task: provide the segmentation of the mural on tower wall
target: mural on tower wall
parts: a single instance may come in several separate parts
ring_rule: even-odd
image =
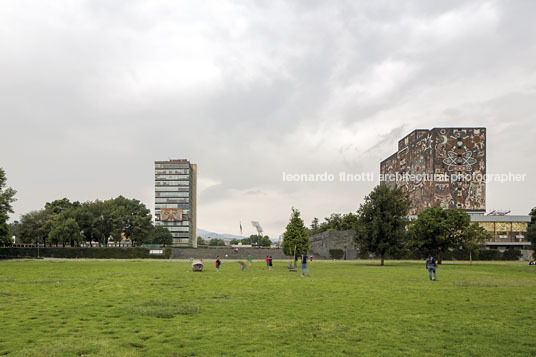
[[[429,207],[438,206],[448,209],[453,208],[460,208],[470,211],[485,211],[485,183],[484,179],[486,172],[486,128],[435,128],[430,130],[422,129],[414,131],[399,141],[397,152],[381,162],[380,169],[382,184],[386,184],[401,187],[407,192],[412,202],[411,214],[415,214]]]

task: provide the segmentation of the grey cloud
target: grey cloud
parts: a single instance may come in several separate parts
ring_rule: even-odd
[[[531,2],[484,1],[410,2],[326,1],[224,2],[95,1],[89,2],[3,2],[0,13],[0,120],[4,129],[0,143],[0,165],[6,169],[10,185],[19,191],[14,218],[60,196],[83,200],[123,195],[140,198],[152,208],[153,160],[187,158],[199,164],[199,176],[220,182],[199,194],[199,219],[203,229],[233,231],[224,220],[239,221],[234,215],[255,215],[273,237],[282,233],[292,205],[302,209],[306,223],[314,216],[324,217],[333,212],[354,211],[375,183],[321,183],[291,184],[282,182],[282,172],[300,173],[378,171],[379,162],[396,150],[396,142],[411,130],[446,125],[487,125],[489,168],[524,170],[531,174],[529,184],[517,186],[504,195],[499,186],[489,185],[488,202],[523,214],[536,198],[525,192],[536,174],[525,160],[534,149],[533,111],[536,43],[532,18],[536,5]],[[222,219],[221,210],[230,212]]]

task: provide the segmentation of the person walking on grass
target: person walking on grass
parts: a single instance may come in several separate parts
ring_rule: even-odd
[[[241,272],[243,272],[245,267],[245,263],[241,261],[239,261]]]
[[[267,270],[269,270],[269,256],[266,256],[265,262],[266,261]]]
[[[311,275],[307,266],[308,257],[305,253],[301,258],[301,267],[302,273],[301,277],[304,277],[305,275],[306,274],[310,276]]]
[[[216,267],[218,273],[221,265],[221,260],[219,256],[217,256],[216,261]]]
[[[429,276],[430,280],[437,280],[436,272],[437,264],[436,260],[430,255],[429,255],[427,260],[426,261],[426,267],[429,273]]]
[[[269,270],[273,270],[273,265],[272,256],[270,256],[269,259]]]
[[[247,258],[248,264],[248,269],[251,268],[252,261],[252,257],[250,253]]]

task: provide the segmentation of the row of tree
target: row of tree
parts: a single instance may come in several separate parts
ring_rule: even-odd
[[[150,210],[138,200],[119,197],[103,201],[98,200],[91,202],[71,202],[66,198],[46,203],[44,209],[30,212],[21,216],[20,222],[15,221],[11,226],[11,233],[16,236],[17,243],[40,244],[52,246],[78,246],[82,244],[106,246],[113,242],[115,244],[128,241],[133,245],[150,244],[172,244],[172,234],[162,226],[153,226]]]
[[[231,245],[236,245],[240,243],[242,243],[242,245],[248,245],[264,247],[270,247],[272,243],[269,237],[270,236],[263,236],[252,234],[254,235],[250,235],[250,237],[242,239],[234,239],[230,241]]]
[[[319,223],[319,219],[315,217],[310,225],[309,234],[312,235],[328,231],[334,230],[338,231],[349,230],[354,229],[357,222],[357,214],[351,213],[343,214],[335,213],[330,215],[330,217],[326,217],[324,222]]]
[[[440,260],[442,255],[451,249],[462,249],[469,252],[470,256],[487,240],[491,238],[491,234],[476,223],[471,223],[469,215],[463,209],[456,209],[446,210],[439,207],[431,207],[419,213],[416,219],[411,220],[408,214],[411,203],[406,193],[401,188],[392,188],[387,185],[379,185],[366,197],[356,214],[350,213],[344,215],[333,214],[320,224],[316,217],[313,221],[309,230],[305,227],[297,209],[292,208],[292,214],[283,237],[282,247],[286,255],[298,257],[303,254],[307,254],[309,246],[309,235],[329,230],[355,230],[355,244],[362,255],[374,255],[380,257],[382,266],[386,256],[395,256],[408,251],[419,253],[421,256],[434,255]],[[529,236],[536,246],[536,208],[531,211],[533,221],[529,229]]]

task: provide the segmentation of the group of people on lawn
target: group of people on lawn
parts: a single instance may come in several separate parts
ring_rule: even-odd
[[[437,270],[437,262],[435,258],[429,255],[426,261],[426,267],[429,273],[429,279],[432,281],[437,281],[436,268]],[[302,278],[306,275],[310,275],[309,269],[307,265],[309,258],[311,262],[314,258],[312,256],[308,257],[309,256],[305,254],[301,256],[301,262]],[[267,256],[265,258],[267,270],[273,270],[273,261],[271,256]],[[221,260],[219,256],[217,256],[216,261],[216,268],[218,273],[221,266]],[[247,258],[248,264],[248,268],[250,268],[252,263],[252,258],[249,254]],[[241,271],[244,271],[245,267],[245,262],[239,261]],[[287,267],[292,271],[295,271],[296,267],[291,264]]]
[[[310,275],[310,273],[307,265],[309,258],[311,262],[313,260],[313,256],[309,256],[305,254],[301,256],[301,260],[302,278],[306,275]],[[273,270],[273,261],[272,256],[267,256],[265,258],[267,270]],[[219,272],[221,265],[222,261],[218,255],[215,262],[216,266],[216,271]],[[249,254],[247,258],[248,264],[248,270],[252,264],[252,258]],[[245,262],[239,261],[241,271],[244,271],[245,267]],[[291,263],[288,268],[292,271],[295,271],[295,266],[294,268]]]

